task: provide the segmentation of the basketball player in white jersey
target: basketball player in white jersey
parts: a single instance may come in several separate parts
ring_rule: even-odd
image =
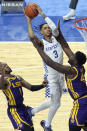
[[[51,97],[51,99],[47,101],[44,101],[41,105],[36,107],[31,110],[31,114],[34,115],[38,112],[39,112],[45,109],[50,108],[49,110],[48,117],[46,121],[42,121],[41,124],[44,129],[44,131],[52,131],[51,123],[54,116],[57,110],[60,106],[60,101],[62,93],[62,89],[64,86],[64,76],[60,73],[48,66],[44,63],[45,74],[44,75],[44,79],[47,79],[48,81],[48,85],[46,89],[46,97]],[[54,36],[56,36],[57,37],[59,33],[58,30],[55,30],[56,27],[54,23],[47,17],[46,16],[42,11],[38,5],[37,9],[40,15],[44,18],[47,23],[44,24],[40,26],[40,30],[43,35],[43,39],[41,40],[40,40],[35,36],[33,31],[32,28],[31,19],[26,16],[27,17],[28,25],[28,30],[30,39],[34,44],[34,40],[36,42],[38,39],[39,41],[39,43],[42,47],[45,53],[50,57],[56,62],[61,63],[59,64],[63,64],[63,52],[61,46],[57,40],[56,40]]]

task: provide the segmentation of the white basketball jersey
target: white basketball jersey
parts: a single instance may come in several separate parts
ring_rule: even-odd
[[[63,64],[63,51],[60,44],[58,42],[55,38],[55,37],[52,36],[51,41],[51,42],[46,41],[48,40],[43,39],[44,48],[44,52],[54,61],[58,63]],[[47,65],[46,64],[44,61],[44,70],[45,72],[44,77],[56,75],[60,74],[60,73]]]

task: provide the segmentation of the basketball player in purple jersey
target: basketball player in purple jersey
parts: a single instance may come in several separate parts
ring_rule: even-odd
[[[49,56],[45,54],[40,45],[41,45],[41,41],[39,41],[36,37],[36,41],[34,38],[33,44],[36,48],[38,52],[47,65],[51,67],[57,71],[62,73],[65,74],[66,81],[68,89],[70,95],[74,101],[73,107],[69,121],[69,131],[81,131],[82,128],[84,128],[84,131],[87,131],[87,99],[87,88],[85,78],[85,69],[83,65],[86,63],[86,55],[83,53],[79,51],[74,54],[70,48],[68,44],[64,38],[60,29],[60,26],[58,22],[58,26],[57,28],[59,31],[59,37],[57,38],[55,38],[59,40],[62,47],[67,56],[68,56],[69,60],[68,63],[69,61],[70,66],[68,66],[62,65],[58,63],[53,61]],[[44,128],[44,121],[42,121],[41,124]]]
[[[12,71],[10,67],[5,63],[0,63],[0,76],[1,74],[0,81],[0,89],[2,90],[6,97],[8,102],[8,108],[7,110],[8,116],[11,121],[14,128],[15,129],[23,131],[34,131],[33,123],[30,115],[29,114],[28,110],[30,110],[30,107],[24,105],[23,102],[24,98],[23,97],[23,91],[22,87],[24,87],[29,90],[32,91],[37,91],[45,87],[47,83],[47,81],[44,81],[43,84],[39,85],[32,85],[23,79],[22,77],[13,75],[14,74],[11,74]]]

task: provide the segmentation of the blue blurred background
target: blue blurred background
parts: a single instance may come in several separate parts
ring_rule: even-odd
[[[70,0],[38,0],[26,0],[25,3],[28,4],[33,2],[39,4],[46,15],[50,17],[55,23],[56,25],[57,23],[57,21],[60,17],[61,21],[61,29],[67,41],[73,41],[71,42],[79,41],[83,41],[83,39],[80,34],[77,30],[73,25],[73,22],[76,20],[64,21],[63,22],[62,16],[67,14],[68,13],[70,9],[69,8]],[[11,15],[7,14],[5,15],[1,15],[0,18],[0,41],[29,41],[27,25],[27,22],[25,17],[24,14],[19,15],[21,14]],[[87,17],[87,0],[79,0],[76,11],[77,20],[78,18]],[[39,25],[43,23],[44,23],[44,19],[40,16],[38,16],[32,20],[33,28],[36,35],[40,38],[42,38],[42,37],[39,30]],[[0,8],[0,13],[1,11],[1,6]]]

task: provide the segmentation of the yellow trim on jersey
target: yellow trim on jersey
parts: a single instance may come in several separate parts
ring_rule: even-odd
[[[74,121],[75,118],[76,110],[76,104],[74,102],[74,106],[71,117]]]
[[[84,96],[79,98],[79,99],[83,99],[83,98],[87,97],[87,95]]]
[[[74,81],[78,76],[78,69],[77,71],[76,67],[71,67],[75,70],[76,70],[77,73],[75,77],[71,78],[71,79],[67,77],[67,85],[70,90],[72,94],[75,99],[79,98],[79,94],[78,93],[74,91],[72,83],[73,79]]]
[[[28,123],[21,119],[21,118],[17,112],[17,109],[16,108],[12,108],[11,110],[11,114],[13,117],[13,118],[17,124],[17,127],[20,123],[21,125],[21,121],[22,122],[31,127],[32,128],[34,126],[30,126]]]
[[[19,89],[21,96],[22,94],[21,88],[20,87]]]
[[[8,79],[9,84],[8,88],[5,90],[2,91],[6,94],[9,99],[9,105],[16,105],[15,99],[13,94],[10,88],[11,87],[11,83]],[[11,101],[10,102],[10,100],[11,100]]]
[[[72,80],[68,78],[67,79],[67,85],[70,90],[72,94],[75,99],[79,98],[79,94],[78,93],[74,91],[72,83]]]
[[[74,105],[72,110],[71,119],[76,121],[77,126],[83,126],[85,125],[80,125],[78,122],[77,117],[79,109],[79,104],[77,99],[75,102],[74,100]]]
[[[15,109],[13,107],[11,110],[11,114],[16,123],[18,128],[16,129],[19,129],[19,126],[17,125],[21,124],[21,123],[15,114]]]
[[[13,82],[12,85],[14,88],[21,86],[21,82],[15,82],[15,85]]]
[[[78,76],[78,69],[77,71],[76,67],[72,67],[77,73],[75,77],[71,78],[71,80],[75,80]]]
[[[14,77],[4,77],[9,80],[10,79],[15,80],[16,78],[16,76],[12,76]]]

